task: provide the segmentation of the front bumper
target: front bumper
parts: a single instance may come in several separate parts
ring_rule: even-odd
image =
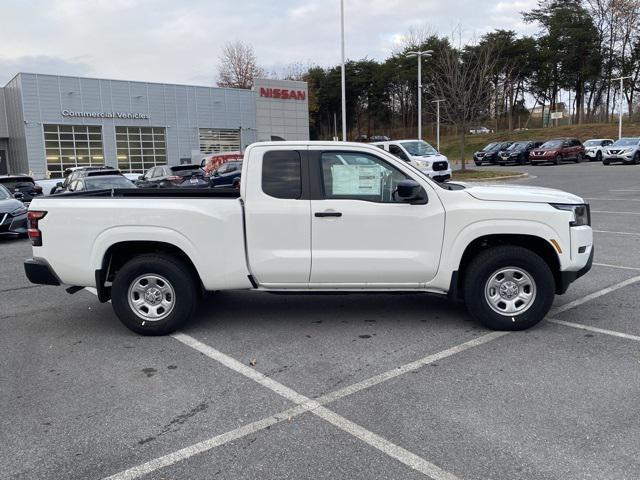
[[[26,213],[15,217],[8,214],[0,214],[0,235],[26,235],[28,226],[27,225],[27,217]]]
[[[630,152],[630,154],[615,155],[609,154],[605,156],[604,155],[603,161],[614,162],[632,163],[634,154]]]
[[[590,271],[592,267],[594,256],[594,249],[592,245],[590,254],[586,265],[577,271],[561,271],[558,279],[558,283],[556,286],[556,293],[561,295],[565,293],[568,289],[569,285]]]
[[[60,280],[46,260],[37,258],[29,258],[24,261],[25,273],[30,282],[35,284],[50,285],[62,285]]]

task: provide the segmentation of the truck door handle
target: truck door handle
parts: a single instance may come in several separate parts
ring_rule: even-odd
[[[324,212],[317,212],[315,213],[315,217],[341,217],[343,213],[339,212],[330,211],[326,211]]]

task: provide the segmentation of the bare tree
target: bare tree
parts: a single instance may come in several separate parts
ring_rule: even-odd
[[[219,59],[219,76],[217,85],[221,87],[226,87],[246,89],[252,88],[255,79],[265,75],[264,69],[258,66],[256,57],[252,46],[239,41],[226,43],[222,54]]]
[[[446,122],[455,125],[460,137],[460,154],[463,171],[466,167],[465,152],[465,136],[470,125],[484,117],[489,115],[492,97],[491,73],[493,72],[498,54],[490,44],[467,47],[463,50],[450,49],[442,51],[435,62],[437,73],[433,87],[435,97],[444,100],[441,105],[441,115]]]

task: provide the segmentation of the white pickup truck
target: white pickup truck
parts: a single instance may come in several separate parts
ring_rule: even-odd
[[[543,319],[557,294],[563,294],[570,283],[590,269],[593,257],[593,239],[589,208],[581,198],[558,190],[521,186],[475,186],[436,182],[412,166],[376,146],[335,142],[271,142],[252,144],[246,151],[240,190],[221,189],[106,190],[33,199],[28,216],[34,257],[25,261],[25,273],[33,283],[70,286],[69,292],[94,286],[101,302],[111,301],[118,317],[130,330],[147,335],[167,334],[177,329],[194,314],[202,291],[242,289],[275,292],[429,292],[464,301],[473,317],[491,329],[516,330],[528,328]]]

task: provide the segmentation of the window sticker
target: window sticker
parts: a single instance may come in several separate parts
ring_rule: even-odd
[[[378,165],[331,165],[332,181],[332,195],[381,195],[382,173],[382,168]]]

